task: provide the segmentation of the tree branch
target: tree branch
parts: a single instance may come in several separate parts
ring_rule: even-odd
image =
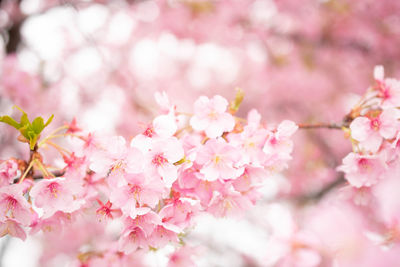
[[[343,174],[341,172],[335,180],[321,188],[319,191],[311,193],[311,194],[300,196],[295,198],[296,202],[303,205],[309,202],[316,202],[322,199],[323,197],[334,189],[341,185],[345,183],[346,181]]]
[[[331,129],[335,129],[340,130],[344,127],[348,127],[348,125],[346,124],[328,123],[316,123],[312,124],[304,123],[300,123],[299,125],[298,123],[299,129],[316,129],[320,128]]]

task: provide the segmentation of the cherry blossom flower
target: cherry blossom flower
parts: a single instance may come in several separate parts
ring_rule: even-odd
[[[123,186],[111,189],[110,200],[114,205],[120,208],[124,214],[134,219],[137,215],[143,215],[150,211],[150,208],[154,208],[158,203],[163,193],[164,189],[163,183],[159,179],[155,179],[147,178],[142,175],[131,176],[128,180],[128,184]]]
[[[125,184],[124,177],[126,173],[140,173],[143,169],[143,155],[139,149],[132,147],[127,147],[125,139],[120,136],[104,139],[102,146],[107,149],[96,150],[90,158],[90,169],[94,171],[101,176],[109,176],[109,181],[119,186]]]
[[[119,250],[127,254],[131,253],[139,248],[147,248],[149,244],[150,240],[149,238],[154,230],[156,226],[161,224],[161,220],[157,214],[153,212],[149,212],[144,215],[138,216],[133,219],[129,217],[124,221],[125,228],[118,242],[118,246]]]
[[[177,179],[178,175],[178,168],[180,167],[173,164],[184,158],[184,151],[181,144],[175,137],[165,139],[160,139],[153,142],[150,149],[145,156],[145,173],[148,173],[148,175],[158,175],[162,178],[164,182],[167,187],[171,187],[172,183]]]
[[[12,219],[17,222],[21,224],[26,226],[30,224],[33,218],[33,213],[28,202],[23,195],[24,188],[24,184],[12,184],[14,185],[5,186],[0,189],[0,221],[4,221],[7,219]]]
[[[395,79],[385,79],[384,76],[384,71],[383,66],[376,66],[374,70],[374,77],[378,84],[378,97],[382,99],[381,107],[384,109],[390,108],[394,108],[399,107],[400,99],[400,81],[399,81]]]
[[[200,96],[194,105],[194,109],[195,115],[190,119],[190,124],[194,130],[199,131],[205,131],[206,135],[210,138],[215,138],[221,136],[225,132],[229,132],[233,130],[235,123],[235,121],[232,115],[226,112],[228,104],[228,101],[224,98],[216,94],[211,100],[205,96]]]
[[[112,209],[112,203],[109,201],[108,200],[104,205],[98,198],[97,201],[100,206],[96,211],[96,213],[100,221],[103,219],[107,219],[106,220],[110,219],[111,220],[122,215],[119,209]]]
[[[189,227],[192,222],[192,218],[198,213],[199,209],[199,201],[191,199],[185,198],[180,198],[178,193],[178,197],[171,201],[173,203],[168,204],[161,209],[159,213],[163,226],[167,229],[173,231],[177,233],[181,232],[187,227]]]
[[[277,129],[268,136],[263,148],[264,153],[268,156],[266,164],[270,168],[279,170],[286,167],[286,162],[291,159],[291,153],[293,149],[293,142],[290,137],[295,133],[298,127],[293,121],[286,120],[278,125]]]
[[[347,155],[343,160],[343,164],[336,169],[344,172],[346,180],[353,186],[359,188],[363,186],[370,186],[376,184],[383,176],[387,169],[387,165],[384,160],[383,155],[362,155],[352,152]]]
[[[377,152],[382,144],[383,138],[387,139],[391,139],[395,137],[399,124],[398,120],[400,117],[400,113],[395,109],[385,109],[381,114],[376,117],[356,117],[350,125],[351,133],[352,138],[360,142],[360,145],[365,149],[373,153]]]
[[[7,219],[4,221],[0,221],[0,237],[2,237],[8,234],[15,237],[19,238],[24,241],[25,240],[27,236],[25,232],[20,223],[13,219]]]
[[[208,206],[207,211],[217,217],[232,216],[236,217],[240,217],[244,216],[244,212],[253,205],[252,204],[249,198],[245,197],[240,193],[234,190],[230,189],[226,189],[222,192],[218,191],[214,191],[212,198]]]
[[[47,218],[51,216],[58,211],[68,212],[72,212],[80,208],[81,205],[83,204],[81,199],[76,199],[76,196],[80,193],[82,189],[80,184],[74,181],[69,181],[64,178],[55,178],[51,179],[46,179],[42,180],[34,185],[30,192],[30,196],[34,199],[33,201],[36,207],[43,209],[43,217]]]
[[[125,254],[129,254],[135,251],[139,248],[146,248],[148,245],[148,237],[147,235],[140,226],[136,226],[136,227],[126,229],[122,234],[118,242],[119,246],[119,250],[125,253]]]
[[[211,139],[202,147],[201,147],[197,153],[196,159],[196,163],[202,165],[200,172],[204,175],[204,179],[208,181],[214,181],[218,179],[234,179],[240,176],[243,172],[244,168],[240,166],[237,166],[242,158],[240,153],[238,153],[238,149],[230,145],[222,139]]]
[[[17,176],[18,170],[18,165],[16,161],[12,159],[10,159],[5,161],[0,164],[0,186],[4,186],[13,183],[14,178]]]
[[[193,257],[197,255],[197,251],[193,248],[186,245],[184,246],[179,248],[169,256],[169,260],[168,265],[167,267],[181,267],[192,266],[196,266],[195,259]]]

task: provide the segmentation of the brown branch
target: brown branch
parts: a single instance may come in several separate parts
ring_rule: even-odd
[[[65,174],[65,170],[61,170],[57,171],[51,172],[55,177],[60,177],[64,175]],[[32,178],[35,180],[39,180],[44,178],[44,176],[42,175],[34,175]]]
[[[299,125],[298,123],[299,129],[316,129],[320,128],[324,129],[335,129],[340,130],[344,127],[348,127],[348,125],[346,124],[327,123],[316,123],[312,124],[304,123],[300,123]]]
[[[295,198],[295,201],[302,205],[306,204],[309,202],[316,202],[320,200],[327,194],[339,186],[345,183],[346,181],[343,174],[340,174],[335,180],[329,183],[323,187],[318,191],[311,193],[307,195],[300,196]]]

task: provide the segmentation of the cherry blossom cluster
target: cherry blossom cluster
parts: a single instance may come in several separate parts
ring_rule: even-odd
[[[59,129],[68,129],[64,134],[56,134],[58,129],[40,141],[31,152],[30,166],[11,159],[2,162],[0,168],[1,187],[0,192],[0,231],[3,236],[7,234],[24,239],[30,233],[60,231],[86,213],[96,214],[99,222],[108,224],[116,220],[122,221],[122,227],[115,234],[106,251],[94,247],[89,257],[84,257],[84,263],[88,264],[97,257],[117,253],[128,256],[141,251],[160,248],[171,242],[178,244],[187,229],[193,226],[195,216],[204,211],[217,216],[240,216],[260,198],[259,188],[268,177],[286,168],[293,148],[292,136],[298,127],[294,122],[286,120],[277,125],[267,125],[261,122],[261,115],[255,110],[250,111],[246,120],[233,116],[241,101],[240,92],[233,103],[218,95],[211,98],[202,95],[194,104],[194,114],[180,113],[171,103],[166,94],[157,93],[156,99],[161,108],[161,114],[145,127],[142,133],[132,138],[129,143],[121,136],[101,136],[96,133],[86,133],[78,128],[75,121]],[[57,178],[41,157],[40,151],[49,146],[56,148],[63,158],[64,166]],[[52,140],[60,136],[69,139],[71,150],[56,144]],[[37,173],[42,173],[42,177],[37,177]]]
[[[400,160],[399,156],[400,120],[400,81],[389,78],[384,78],[384,70],[382,66],[376,66],[374,72],[375,86],[371,87],[349,114],[355,117],[349,125],[349,136],[353,146],[353,152],[349,153],[343,160],[343,164],[337,170],[344,172],[345,178],[353,189],[352,197],[355,204],[371,208],[376,206],[373,212],[375,223],[383,227],[372,229],[383,234],[383,243],[387,242],[400,241],[399,236],[398,220],[400,219],[397,208],[398,204],[395,196],[389,196],[396,193],[390,191],[389,188],[398,186]]]

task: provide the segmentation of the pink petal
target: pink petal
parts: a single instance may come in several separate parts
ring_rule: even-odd
[[[228,101],[226,99],[219,95],[215,95],[211,100],[212,108],[214,110],[218,113],[222,113],[226,111],[228,105]]]
[[[358,118],[354,119],[350,125],[351,134],[352,138],[353,138],[358,141],[363,141],[367,139],[371,130],[370,127],[370,121],[368,118],[364,117],[356,117]]]
[[[201,117],[194,115],[190,120],[190,125],[193,129],[197,131],[201,131],[205,129],[206,129],[209,124],[209,118],[207,117]]]
[[[378,132],[373,132],[368,138],[368,139],[363,142],[360,143],[363,148],[368,151],[374,153],[378,151],[382,143],[383,139],[379,134]]]
[[[284,121],[280,123],[277,130],[278,136],[279,137],[289,137],[295,133],[298,128],[298,127],[293,121],[285,120]]]
[[[174,117],[170,115],[163,115],[156,117],[153,121],[153,126],[156,133],[161,137],[165,138],[173,136],[177,130],[177,126],[176,121]]]
[[[162,165],[157,168],[159,174],[163,179],[163,180],[167,186],[167,187],[171,187],[173,183],[177,178],[178,177],[177,172],[177,167],[172,164],[168,163]]]

